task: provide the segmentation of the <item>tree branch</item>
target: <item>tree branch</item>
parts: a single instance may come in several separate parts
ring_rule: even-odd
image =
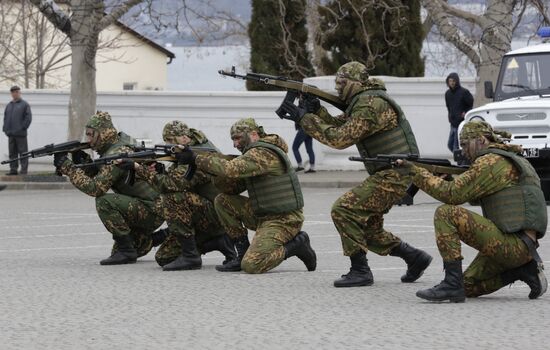
[[[447,2],[440,0],[433,0],[438,2],[445,12],[451,15],[465,20],[469,22],[477,25],[483,28],[491,24],[486,19],[481,16],[475,15],[469,12],[461,10],[448,4]]]
[[[52,0],[28,0],[41,11],[53,25],[67,35],[70,35],[71,25],[71,21],[68,15]]]
[[[448,41],[454,45],[469,58],[477,68],[481,63],[481,58],[476,48],[479,42],[468,37],[463,31],[459,30],[457,25],[452,21],[450,17],[443,9],[443,2],[440,0],[422,0],[422,3],[428,12],[429,16],[431,16],[440,34]]]

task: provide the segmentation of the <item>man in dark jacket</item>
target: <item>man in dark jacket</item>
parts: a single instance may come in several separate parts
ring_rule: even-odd
[[[458,74],[453,72],[446,77],[446,83],[449,89],[445,92],[445,100],[448,113],[448,118],[450,125],[450,130],[447,147],[452,152],[458,148],[458,127],[463,120],[466,112],[473,108],[473,97],[467,88],[463,88],[460,84],[460,80]]]
[[[31,109],[29,104],[21,98],[20,88],[17,85],[10,88],[12,99],[5,108],[4,114],[3,131],[8,138],[9,146],[9,158],[11,159],[16,158],[28,150],[27,135],[27,130],[31,124],[32,118]],[[17,175],[18,166],[18,162],[10,162],[10,170],[6,175]],[[26,159],[21,160],[21,174],[27,174],[28,166],[28,160]]]

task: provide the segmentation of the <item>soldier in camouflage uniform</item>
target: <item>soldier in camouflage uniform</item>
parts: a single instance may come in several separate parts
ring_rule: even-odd
[[[175,164],[170,167],[166,173],[160,174],[136,163],[132,162],[128,166],[134,167],[137,176],[145,180],[156,190],[162,194],[155,202],[155,209],[158,214],[165,219],[168,225],[168,237],[158,250],[155,256],[156,261],[162,266],[164,271],[199,269],[203,265],[200,255],[217,249],[224,255],[227,261],[231,261],[237,257],[231,240],[224,232],[214,208],[214,199],[219,193],[212,181],[212,176],[200,171],[196,171],[192,179],[188,181],[184,176],[187,170],[187,166]],[[163,138],[166,143],[199,147],[204,146],[215,148],[201,131],[191,128],[179,121],[173,121],[165,125],[163,132]]]
[[[385,91],[385,87],[382,81],[369,77],[365,66],[358,62],[349,62],[338,69],[336,76],[336,88],[340,98],[348,104],[345,114],[333,118],[325,108],[320,106],[319,99],[306,95],[299,106],[289,103],[283,104],[283,109],[287,114],[285,118],[299,123],[308,135],[333,148],[342,149],[356,145],[362,157],[375,157],[379,154],[404,153],[418,153],[415,137],[400,107]],[[365,163],[369,176],[362,184],[352,189],[339,198],[333,205],[331,214],[334,223],[341,237],[344,254],[350,257],[351,267],[350,272],[334,282],[334,287],[348,287],[373,285],[373,277],[366,258],[366,252],[370,250],[380,255],[389,255],[401,257],[407,263],[407,271],[401,278],[401,282],[412,282],[418,279],[431,262],[432,257],[423,251],[415,248],[404,242],[400,238],[385,230],[383,226],[383,216],[404,196],[411,181],[410,176],[404,176],[384,164],[378,163]]]
[[[75,163],[90,162],[90,157],[82,151],[72,153],[72,161],[63,153],[55,154],[54,163],[59,173],[67,176],[73,185],[81,191],[95,198],[98,215],[105,227],[112,235],[115,243],[110,257],[101,261],[100,265],[113,265],[135,263],[137,258],[146,255],[152,248],[151,234],[162,224],[163,219],[154,213],[154,204],[159,195],[153,188],[144,181],[136,181],[132,184],[130,180],[129,172],[114,165],[105,165],[95,168],[80,169],[75,167]],[[130,151],[135,141],[128,135],[115,129],[108,113],[99,111],[86,123],[86,135],[92,149],[101,156],[105,156]],[[110,189],[115,193],[107,193]]]
[[[216,211],[226,231],[235,241],[238,257],[224,266],[217,266],[218,271],[238,271],[243,270],[248,273],[264,273],[276,267],[284,260],[294,255],[302,260],[310,272],[316,269],[316,254],[310,245],[308,235],[300,230],[304,221],[302,192],[296,175],[287,155],[288,148],[284,140],[275,134],[266,135],[252,118],[238,120],[231,128],[231,137],[235,146],[243,155],[231,160],[226,160],[211,154],[198,154],[188,151],[177,154],[179,161],[184,164],[195,164],[199,169],[219,177],[216,181],[217,186],[221,187],[225,193],[218,195],[215,200]],[[247,234],[247,228],[256,231],[253,241],[249,244]],[[238,194],[245,190],[248,191],[249,198]]]
[[[521,146],[505,144],[499,135],[510,137],[508,133],[493,131],[490,125],[482,121],[472,121],[465,124],[460,134],[460,143],[464,154],[472,163],[470,169],[451,181],[447,181],[405,161],[402,166],[413,178],[414,183],[425,192],[446,204],[437,208],[434,219],[436,242],[444,263],[445,279],[435,287],[417,292],[418,297],[432,301],[464,302],[465,297],[475,297],[491,293],[514,281],[521,280],[528,284],[531,290],[528,298],[535,299],[547,290],[547,282],[542,270],[542,262],[536,251],[537,241],[546,233],[547,221],[546,204],[537,174],[528,161],[521,156]],[[478,250],[478,254],[463,274],[462,269],[461,241]],[[456,205],[469,201],[480,202],[483,212],[482,216]]]

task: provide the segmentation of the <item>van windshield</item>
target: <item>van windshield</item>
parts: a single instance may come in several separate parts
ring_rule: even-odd
[[[521,96],[538,95],[550,95],[550,52],[545,53],[529,54],[510,56],[504,57],[495,91],[495,96],[494,100],[497,101]]]

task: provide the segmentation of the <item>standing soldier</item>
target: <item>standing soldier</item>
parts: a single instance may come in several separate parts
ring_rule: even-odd
[[[212,176],[200,171],[196,172],[191,181],[184,178],[188,166],[174,164],[164,175],[133,162],[125,162],[123,166],[134,167],[137,176],[147,181],[153,188],[161,193],[155,204],[155,211],[165,219],[168,225],[168,236],[155,255],[156,262],[166,271],[199,269],[202,265],[200,253],[204,254],[213,250],[217,250],[224,254],[226,262],[236,259],[236,254],[232,242],[228,236],[224,233],[214,208],[214,199],[219,193],[212,181]],[[199,147],[215,148],[201,131],[190,128],[185,124],[179,121],[173,121],[165,125],[163,132],[163,138],[166,143]]]
[[[72,153],[72,160],[68,159],[67,154],[59,153],[54,154],[54,164],[58,172],[67,176],[73,185],[86,194],[95,197],[96,207],[99,217],[106,228],[112,235],[115,243],[110,257],[101,261],[100,265],[113,265],[135,263],[138,257],[146,255],[152,248],[151,234],[162,224],[163,219],[154,213],[154,204],[159,195],[152,187],[142,180],[138,180],[131,184],[129,171],[114,165],[104,165],[97,168],[87,168],[86,171],[75,167],[74,164],[91,161],[89,157],[83,150]],[[98,112],[86,123],[86,136],[91,148],[101,156],[105,156],[130,151],[135,142],[131,137],[122,132],[118,133],[112,123],[110,115],[106,112]],[[111,189],[114,193],[106,193]]]
[[[220,271],[238,271],[243,270],[248,273],[264,273],[276,267],[284,260],[292,256],[296,256],[303,261],[309,271],[314,271],[316,267],[316,255],[310,244],[308,235],[300,230],[304,221],[302,192],[296,175],[287,155],[288,147],[282,138],[274,134],[266,135],[261,127],[251,118],[238,120],[231,128],[231,136],[235,148],[242,152],[242,155],[232,160],[226,160],[214,155],[196,154],[188,150],[175,155],[182,164],[195,164],[201,170],[220,177],[216,184],[220,186],[225,183],[224,192],[216,197],[215,204],[216,210],[227,233],[234,239],[238,258],[222,266],[215,267]],[[253,241],[249,245],[246,228],[256,231]],[[245,190],[248,192],[249,197],[237,195]]]
[[[444,263],[445,279],[435,287],[417,292],[418,297],[431,301],[463,302],[466,297],[475,297],[491,293],[518,280],[525,282],[531,289],[529,298],[534,299],[544,294],[547,288],[547,280],[543,273],[542,261],[537,252],[538,240],[544,236],[547,226],[547,209],[539,178],[530,163],[521,156],[521,146],[504,144],[500,136],[511,137],[507,133],[492,130],[491,126],[483,121],[472,121],[465,124],[460,134],[460,143],[465,157],[472,162],[470,169],[451,181],[446,181],[404,161],[401,165],[412,174],[414,183],[425,192],[446,204],[437,208],[434,219],[436,242]],[[463,274],[462,268],[461,241],[478,250],[478,254]],[[456,205],[470,201],[479,201],[483,212],[482,216]]]
[[[308,135],[331,147],[341,150],[356,144],[361,156],[368,158],[375,157],[379,154],[402,153],[419,153],[413,132],[400,107],[386,92],[383,82],[377,79],[369,79],[366,67],[358,62],[350,62],[340,67],[336,75],[336,89],[340,98],[349,104],[344,114],[334,119],[315,97],[306,96],[303,108],[287,102],[283,108],[287,114],[286,118],[299,123]],[[366,252],[370,250],[380,255],[389,255],[401,257],[406,263],[408,268],[405,275],[401,276],[401,282],[412,282],[418,279],[429,265],[433,257],[422,251],[409,245],[383,228],[383,216],[404,196],[411,181],[410,176],[405,176],[383,164],[365,163],[369,176],[363,183],[344,194],[333,205],[331,214],[334,223],[341,237],[344,255],[349,256],[351,261],[351,270],[333,283],[335,287],[369,286],[373,284],[373,276],[367,261]]]

